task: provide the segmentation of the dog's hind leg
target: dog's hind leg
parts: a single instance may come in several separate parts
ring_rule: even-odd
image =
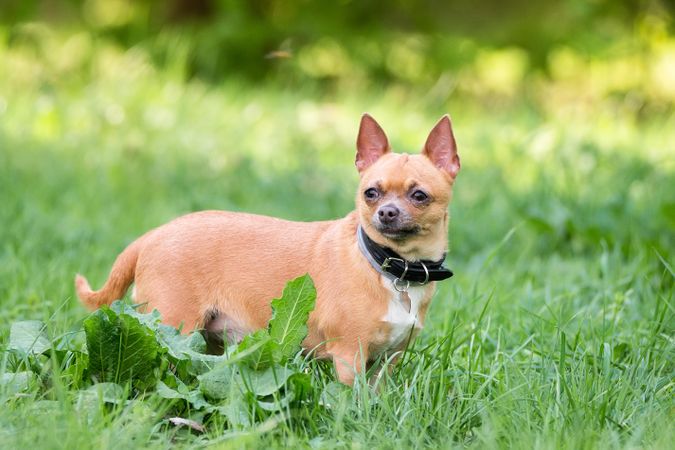
[[[216,354],[222,354],[226,345],[239,343],[250,330],[245,329],[241,324],[225,314],[215,309],[211,309],[207,312],[202,333],[207,343],[207,349],[209,353]]]

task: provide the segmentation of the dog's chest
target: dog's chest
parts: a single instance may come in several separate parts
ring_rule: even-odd
[[[397,292],[389,281],[385,282],[391,293],[386,313],[381,319],[371,344],[371,356],[376,357],[382,353],[400,350],[404,348],[409,339],[413,339],[423,325],[420,315],[421,310],[426,307],[429,300],[425,286],[418,286],[410,287],[407,293]]]

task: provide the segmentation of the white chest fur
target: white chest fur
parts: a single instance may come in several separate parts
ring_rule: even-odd
[[[388,309],[382,320],[384,322],[389,325],[389,335],[386,342],[382,347],[381,351],[386,351],[390,349],[401,347],[411,336],[414,333],[422,328],[422,324],[419,318],[419,314],[420,308],[425,297],[426,286],[411,286],[407,293],[410,300],[410,311],[407,310],[407,306],[404,300],[404,295],[394,289],[390,281],[384,279],[383,282],[391,292],[391,297],[389,302]]]

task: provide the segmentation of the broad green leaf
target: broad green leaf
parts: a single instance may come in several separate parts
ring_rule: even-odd
[[[187,393],[182,393],[175,389],[173,389],[160,380],[156,385],[156,391],[158,395],[162,398],[169,399],[183,399],[187,400]]]
[[[325,407],[332,409],[337,407],[341,403],[349,402],[349,394],[350,396],[349,388],[343,384],[338,382],[330,382],[325,387],[320,396],[319,403]]]
[[[177,329],[160,323],[155,330],[159,343],[165,348],[169,355],[178,360],[190,360],[193,353],[204,353],[206,350],[206,343],[202,335],[198,332],[194,332],[188,335],[181,334]]]
[[[307,274],[288,282],[283,291],[282,297],[271,302],[273,313],[269,326],[269,334],[279,345],[277,362],[282,363],[293,357],[301,348],[301,344],[307,334],[307,322],[309,315],[314,308],[316,296],[316,291],[311,277]]]
[[[45,325],[42,321],[30,320],[28,321],[22,321],[13,323],[11,327],[8,350],[15,350],[25,354],[41,354],[50,349],[51,345],[50,341],[47,336],[45,330]]]
[[[179,361],[190,361],[195,353],[204,353],[206,350],[206,343],[202,335],[198,332],[194,332],[187,335],[181,333],[175,328],[162,323],[159,311],[155,310],[149,313],[141,313],[135,308],[122,301],[114,301],[109,308],[119,314],[125,314],[136,319],[142,324],[146,326],[154,332],[158,342],[169,355]]]
[[[196,389],[191,390],[183,383],[179,380],[177,380],[179,384],[177,388],[173,389],[161,381],[158,381],[156,388],[156,392],[161,398],[170,399],[182,399],[189,402],[195,409],[205,409],[211,413],[215,407],[206,401],[202,393]]]
[[[187,352],[191,359],[190,360],[190,373],[196,376],[202,375],[207,373],[215,368],[228,363],[228,355],[213,355],[194,352]]]
[[[52,419],[58,415],[63,413],[63,405],[62,401],[54,400],[38,400],[32,404],[31,413],[37,416],[44,416],[48,417]]]
[[[271,412],[275,412],[284,410],[288,408],[288,407],[295,398],[295,394],[292,390],[285,393],[286,394],[280,398],[274,398],[267,400],[257,400],[257,406],[266,411]]]
[[[263,371],[249,369],[244,366],[240,367],[228,364],[225,364],[205,374],[198,377],[200,382],[200,390],[204,393],[206,397],[214,399],[224,399],[228,398],[231,387],[236,386],[243,392],[249,392],[257,396],[264,397],[272,394],[278,391],[284,386],[286,382],[295,372],[291,369],[283,366],[275,365]]]
[[[238,377],[236,367],[228,364],[223,364],[218,367],[198,377],[200,391],[208,398],[219,400],[226,399],[230,391],[231,386],[236,377]]]
[[[95,421],[99,420],[105,409],[106,402],[104,398],[103,390],[99,392],[96,388],[99,385],[106,385],[110,383],[99,383],[92,386],[88,389],[83,389],[76,392],[74,396],[75,401],[74,405],[79,414],[90,424],[94,423]]]
[[[126,314],[139,320],[142,324],[147,326],[154,330],[161,322],[160,312],[155,309],[148,313],[140,313],[137,309],[142,305],[130,305],[122,300],[117,300],[112,303],[109,308],[117,314]]]
[[[0,377],[0,392],[6,395],[12,395],[29,390],[36,378],[35,373],[28,371],[21,371],[23,372],[11,373],[3,373]]]
[[[275,356],[279,350],[279,344],[271,338],[266,330],[259,330],[256,332],[246,336],[238,346],[235,355],[231,358],[230,362],[243,362],[251,368],[255,370],[261,370],[271,366],[275,361]]]
[[[272,412],[282,410],[288,407],[291,403],[300,401],[308,397],[312,387],[310,375],[295,371],[287,371],[285,374],[278,371],[272,376],[276,375],[276,388],[275,392],[261,399],[258,399],[256,405],[266,411]],[[261,388],[258,392],[264,392]],[[263,376],[268,377],[267,373]],[[283,386],[283,392],[280,390]]]
[[[153,386],[157,379],[156,370],[161,362],[159,357],[161,349],[152,330],[140,323],[138,319],[125,313],[116,314],[111,308],[103,307],[89,316],[83,323],[85,331],[89,356],[89,372],[101,381],[108,381],[116,383],[131,381],[136,388],[143,389]]]
[[[253,422],[251,418],[251,413],[247,397],[236,387],[232,386],[228,395],[227,402],[223,405],[216,407],[216,410],[222,415],[226,417],[232,427],[239,429],[248,428],[252,426]]]
[[[294,370],[284,366],[276,365],[269,368],[263,371],[257,371],[244,368],[240,368],[240,376],[238,380],[243,390],[250,392],[259,397],[268,396],[280,390],[285,385],[287,380],[295,373]]]

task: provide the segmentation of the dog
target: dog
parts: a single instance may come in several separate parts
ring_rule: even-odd
[[[355,210],[340,220],[312,222],[293,222],[271,217],[222,211],[204,211],[185,215],[148,232],[129,245],[117,258],[103,287],[94,292],[85,278],[77,273],[75,280],[76,293],[86,307],[95,309],[122,297],[134,281],[134,301],[146,303],[146,310],[158,309],[164,323],[181,328],[184,333],[199,330],[218,333],[230,342],[238,342],[248,333],[266,327],[271,317],[271,299],[279,296],[288,280],[309,272],[317,289],[316,305],[308,320],[308,334],[302,346],[320,358],[332,358],[339,380],[350,386],[363,367],[362,362],[372,361],[384,354],[396,356],[421,329],[437,282],[453,275],[443,264],[447,250],[448,208],[454,183],[460,169],[460,161],[450,119],[447,115],[441,118],[429,134],[421,154],[393,153],[383,129],[369,114],[363,114],[357,138],[356,166],[360,175]]]

